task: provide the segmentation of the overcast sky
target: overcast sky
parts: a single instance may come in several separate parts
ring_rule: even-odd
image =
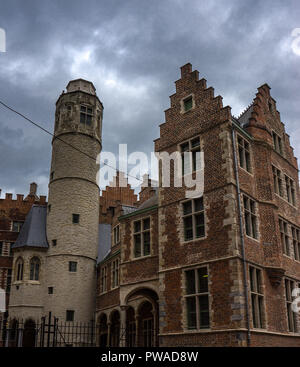
[[[7,52],[0,54],[0,99],[53,132],[55,102],[69,80],[81,77],[92,81],[104,106],[103,139],[103,150],[116,152],[120,143],[127,143],[129,152],[142,151],[148,154],[153,150],[153,140],[159,136],[159,124],[164,122],[164,110],[169,107],[169,96],[175,92],[174,82],[180,75],[179,67],[190,62],[215,90],[215,95],[222,94],[224,105],[230,105],[234,115],[239,115],[254,99],[257,87],[266,82],[272,87],[271,94],[275,99],[295,151],[296,157],[300,158],[300,57],[292,48],[292,31],[300,26],[300,1],[270,1],[228,0],[224,1],[162,0],[108,0],[62,1],[2,0],[0,4],[0,27],[6,31]],[[3,198],[5,192],[27,194],[30,181],[36,181],[39,186],[39,193],[47,196],[51,146],[51,138],[19,117],[0,107],[0,186]]]

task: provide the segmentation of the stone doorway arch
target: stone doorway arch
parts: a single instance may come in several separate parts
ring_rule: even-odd
[[[23,341],[22,346],[25,347],[35,347],[36,331],[36,323],[31,319],[27,319],[25,322],[24,326],[23,337]]]

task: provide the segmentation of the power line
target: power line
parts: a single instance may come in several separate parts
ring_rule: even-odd
[[[98,161],[96,159],[85,152],[81,150],[57,136],[56,136],[52,133],[37,123],[30,119],[28,117],[9,106],[2,101],[0,99],[0,104],[9,110],[20,116],[32,124],[51,136],[61,141],[75,150],[83,154],[94,161]],[[125,173],[121,171],[118,172],[122,173],[128,177],[131,177],[142,182],[144,181],[140,179],[127,173]],[[113,169],[114,169],[117,173],[118,169],[104,162],[103,163],[103,164]]]

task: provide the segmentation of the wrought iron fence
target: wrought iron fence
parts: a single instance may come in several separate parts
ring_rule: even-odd
[[[14,319],[9,321],[3,320],[0,326],[0,346],[5,347],[88,347],[92,347],[96,346],[95,322],[92,319],[89,323],[60,321],[56,318],[52,317],[50,313],[47,318],[45,317],[37,321],[31,320],[18,320]]]

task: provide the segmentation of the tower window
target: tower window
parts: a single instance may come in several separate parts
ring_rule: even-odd
[[[264,311],[263,302],[263,296],[264,298],[262,287],[262,274],[261,270],[253,267],[249,267],[250,279],[251,302],[252,311],[253,325],[254,328],[263,328]]]
[[[77,262],[70,261],[69,264],[69,272],[77,272]]]
[[[80,106],[80,123],[85,124],[83,125],[91,126],[92,122],[93,110],[91,107],[84,106]]]
[[[276,168],[276,167],[272,165],[273,177],[274,187],[275,193],[283,197],[282,183],[281,172],[281,171]]]
[[[48,287],[48,294],[53,294],[53,292],[54,288],[52,287]]]
[[[274,148],[279,154],[283,155],[282,145],[282,141],[280,137],[273,131],[272,132],[273,142]]]
[[[52,246],[56,246],[57,244],[57,240],[55,239],[53,240],[52,241]]]
[[[134,257],[138,257],[150,255],[150,246],[151,242],[150,233],[150,218],[145,218],[145,219],[134,222]]]
[[[72,322],[73,320],[74,322],[74,317],[75,311],[73,310],[67,310],[66,313],[66,321]]]
[[[258,237],[257,220],[257,216],[256,211],[257,213],[256,205],[255,201],[244,195],[243,197],[244,209],[244,217],[246,232],[247,235],[255,239],[259,238]]]
[[[238,139],[238,144],[239,162],[240,166],[249,172],[251,172],[250,155],[250,148],[249,144],[246,140],[239,136]]]
[[[52,212],[51,211],[51,204],[49,204],[48,207],[48,213]]]
[[[53,180],[54,176],[54,171],[52,171],[50,175],[50,179]]]
[[[74,224],[78,224],[79,222],[80,215],[78,214],[72,214],[72,220]]]

